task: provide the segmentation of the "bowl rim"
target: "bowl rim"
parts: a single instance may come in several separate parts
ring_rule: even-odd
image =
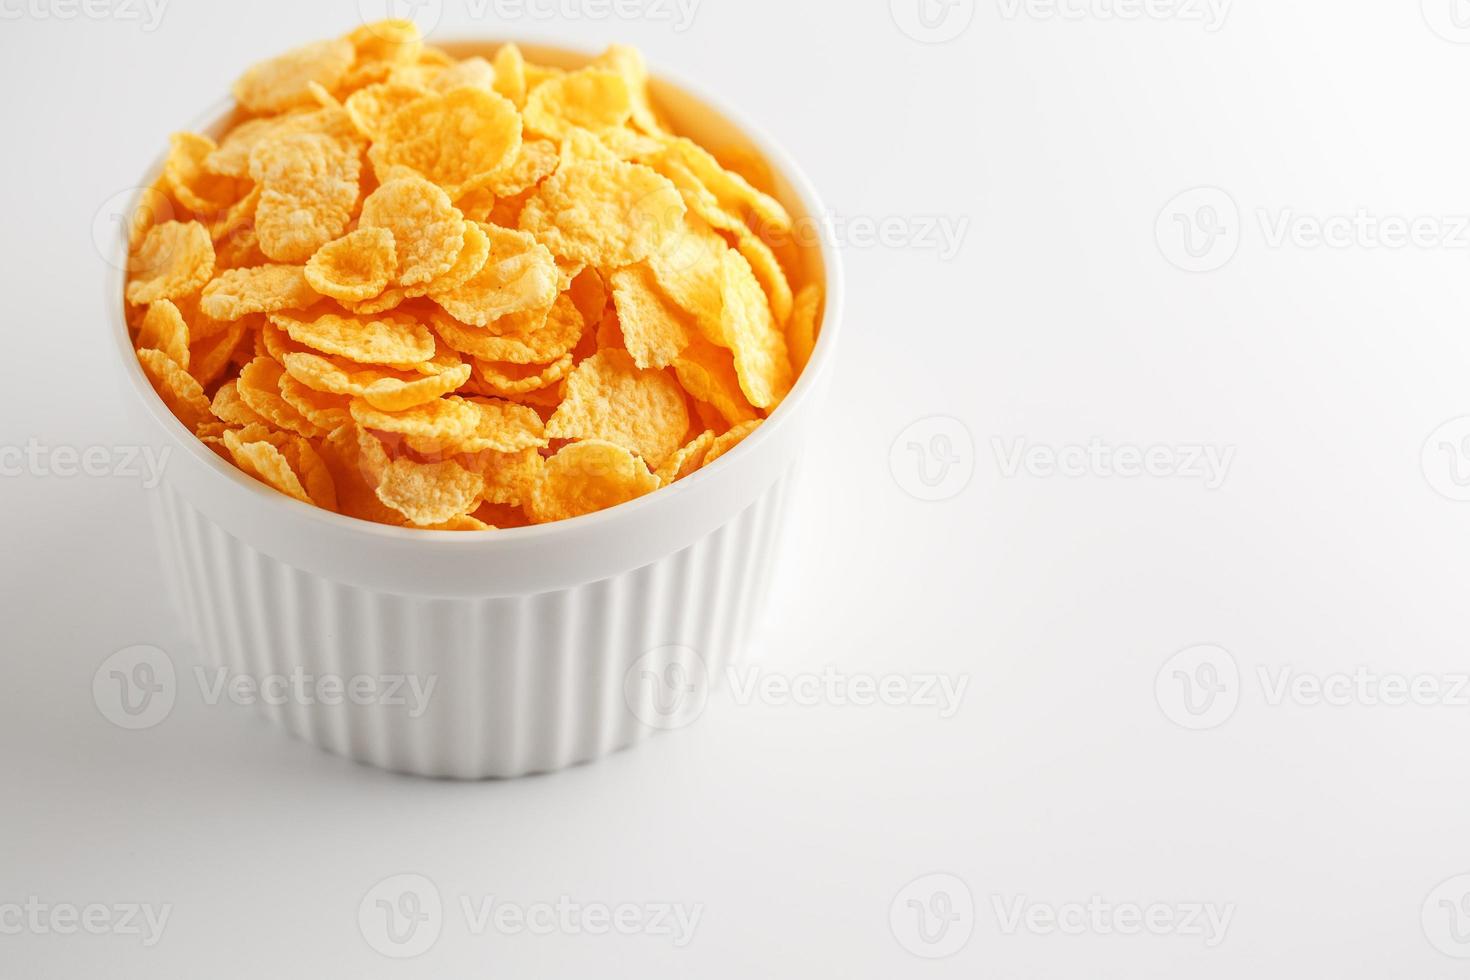
[[[410,545],[417,542],[431,547],[488,548],[521,546],[541,540],[588,533],[622,522],[642,519],[643,515],[715,480],[736,480],[741,463],[785,428],[800,406],[811,400],[831,365],[845,304],[845,273],[828,213],[809,176],[783,146],[744,113],[675,71],[650,71],[650,81],[677,89],[722,116],[784,180],[818,230],[817,243],[824,273],[824,311],[812,354],[788,395],[771,415],[736,447],[715,462],[678,481],[632,500],[594,513],[548,523],[482,531],[450,531],[394,526],[363,520],[299,501],[254,479],[223,460],[176,417],[153,388],[138,361],[127,324],[123,296],[129,250],[127,222],[120,222],[111,250],[105,295],[108,326],[131,388],[160,429],[197,462],[239,491],[255,495],[263,506],[293,508],[296,515],[342,533]],[[488,53],[507,42],[587,59],[597,56],[591,48],[530,35],[509,38],[459,34],[433,38],[435,44],[449,48],[479,48]],[[228,117],[237,108],[234,98],[227,95],[190,120],[189,131],[204,131]],[[146,180],[135,186],[124,213],[135,214],[141,199],[161,172],[167,154],[159,153],[145,172]]]

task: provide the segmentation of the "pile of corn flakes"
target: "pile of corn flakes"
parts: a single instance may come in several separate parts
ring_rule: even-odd
[[[649,96],[645,65],[638,51],[617,45],[576,72],[528,63],[515,45],[459,61],[424,43],[411,21],[369,23],[344,38],[310,44],[249,68],[233,88],[239,111],[220,139],[180,132],[132,224],[126,302],[138,359],[159,396],[198,437],[245,473],[300,501],[372,522],[440,530],[485,530],[561,520],[615,506],[688,476],[732,449],[777,407],[810,356],[824,301],[819,284],[794,289],[787,274],[800,266],[789,213],[767,192],[760,163],[745,153],[728,168],[706,149],[670,131]]]

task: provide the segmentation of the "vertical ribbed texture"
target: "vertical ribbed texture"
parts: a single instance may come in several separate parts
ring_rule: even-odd
[[[624,675],[651,650],[688,647],[698,655],[715,685],[744,652],[756,617],[763,611],[782,525],[787,482],[783,480],[725,526],[654,564],[565,590],[518,597],[449,599],[369,592],[284,565],[221,530],[165,485],[156,511],[164,562],[209,671],[220,666],[257,684],[276,676],[287,683],[283,704],[261,703],[266,715],[300,736],[331,751],[380,767],[425,775],[464,778],[506,777],[558,769],[614,752],[649,734],[647,704],[626,703]],[[425,703],[416,698],[408,680],[432,692]]]

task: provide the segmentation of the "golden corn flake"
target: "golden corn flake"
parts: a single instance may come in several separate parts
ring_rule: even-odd
[[[484,328],[469,326],[442,314],[430,314],[436,332],[451,347],[475,358],[487,361],[503,361],[516,364],[543,364],[558,360],[575,347],[583,334],[585,324],[575,305],[565,293],[557,297],[549,309],[534,310],[502,316]]]
[[[679,448],[690,427],[686,396],[669,372],[639,369],[627,352],[609,348],[579,364],[568,378],[565,399],[547,424],[547,435],[560,439],[596,439],[620,445],[641,456],[655,469]]]
[[[215,256],[212,242],[207,229],[198,222],[165,221],[150,228],[130,258],[128,268],[130,279],[125,292],[129,303],[148,304],[161,299],[173,299],[185,296],[202,288],[213,275]]]
[[[666,298],[657,284],[653,273],[646,264],[638,264],[614,271],[610,278],[623,344],[639,368],[663,368],[671,364],[695,339],[696,331],[691,319]]]
[[[737,251],[727,251],[724,257],[722,344],[733,352],[735,365],[742,389],[752,405],[764,409],[774,408],[791,388],[794,378],[784,336],[777,327],[768,300],[746,259]]]
[[[190,346],[189,358],[190,372],[203,387],[211,387],[221,378],[230,365],[232,357],[239,348],[251,324],[244,319],[223,325],[222,330],[195,341]],[[196,316],[196,326],[200,318]]]
[[[429,282],[451,270],[465,244],[463,217],[443,189],[421,177],[411,176],[392,180],[380,186],[363,201],[360,228],[385,228],[391,232],[396,246],[398,265],[394,280],[398,285],[409,286]]]
[[[526,129],[557,140],[577,128],[597,131],[622,126],[629,118],[633,109],[631,95],[625,78],[616,71],[602,68],[586,68],[546,82],[530,93],[525,104],[524,115]]]
[[[813,283],[804,287],[795,297],[792,315],[787,330],[789,351],[794,371],[799,375],[804,369],[809,360],[815,345],[817,324],[823,300],[823,290],[819,284]]]
[[[478,227],[487,239],[488,253],[480,269],[465,282],[444,289],[433,283],[428,292],[429,296],[460,323],[483,327],[500,318],[523,311],[549,308],[556,298],[558,279],[555,262],[550,252],[529,234],[486,224]]]
[[[350,421],[347,397],[324,393],[315,390],[286,373],[280,376],[278,383],[281,396],[289,405],[323,431],[330,431]]]
[[[707,466],[711,465],[722,456],[734,448],[754,431],[761,424],[757,419],[733,427],[723,434],[713,439],[702,465]]]
[[[353,46],[357,62],[365,64],[376,63],[390,65],[415,63],[424,49],[419,28],[413,20],[401,18],[391,18],[363,24],[345,38]]]
[[[595,65],[616,71],[622,76],[629,92],[632,107],[630,120],[645,133],[652,135],[662,134],[663,130],[653,109],[648,90],[648,70],[641,52],[631,46],[616,44],[611,46],[594,61]]]
[[[288,403],[281,394],[281,381],[284,371],[280,364],[268,356],[258,356],[243,367],[236,381],[239,396],[252,410],[276,429],[287,430],[308,437],[322,435],[322,430]]]
[[[427,95],[427,90],[419,86],[397,82],[379,82],[361,88],[348,97],[343,106],[350,120],[364,139],[375,140],[380,137],[384,124],[398,109]]]
[[[255,267],[225,270],[205,286],[201,295],[199,308],[202,313],[216,321],[229,322],[253,313],[271,313],[291,309],[304,309],[321,298],[309,283],[302,266],[297,265],[268,264]]]
[[[490,255],[491,249],[489,237],[479,224],[467,220],[463,226],[464,244],[454,264],[448,271],[428,282],[404,288],[405,297],[415,297],[437,292],[449,292],[461,287],[483,269]]]
[[[521,364],[476,360],[474,367],[476,377],[485,385],[495,392],[508,395],[522,394],[546,388],[564,378],[572,369],[574,361],[573,354],[569,352],[555,362],[548,364]]]
[[[483,499],[492,505],[521,506],[529,501],[544,468],[544,459],[535,447],[513,452],[485,451],[461,457],[463,464],[481,473],[484,481],[482,492]],[[505,515],[499,515],[499,519],[490,522],[505,527]]]
[[[250,176],[262,186],[256,213],[256,232],[264,255],[279,262],[305,262],[320,247],[343,234],[358,202],[361,161],[355,149],[329,136],[315,133],[300,133],[264,140],[250,152]]]
[[[155,349],[163,352],[187,372],[190,366],[188,326],[178,308],[173,302],[165,299],[150,304],[142,320],[136,340],[137,347]]]
[[[214,416],[224,423],[235,426],[268,425],[267,420],[248,406],[239,395],[236,381],[229,381],[217,390],[211,404],[211,410]]]
[[[775,199],[751,186],[744,178],[723,168],[712,154],[688,138],[676,137],[667,142],[666,153],[683,165],[711,192],[724,210],[741,217],[749,214],[763,230],[775,233],[789,233],[793,227],[792,219],[784,207]]]
[[[462,364],[441,373],[428,375],[411,380],[384,378],[371,382],[362,388],[360,394],[373,408],[388,412],[403,411],[435,400],[460,388],[469,380],[472,370],[470,365]]]
[[[731,352],[699,339],[689,346],[673,364],[673,368],[680,383],[690,396],[716,410],[728,425],[735,425],[757,418],[758,414],[742,391]]]
[[[495,72],[491,64],[481,56],[473,56],[446,67],[432,79],[431,86],[435,92],[446,93],[457,88],[467,87],[480,89],[487,92],[492,92]]]
[[[173,134],[170,139],[170,151],[164,166],[164,178],[173,196],[187,209],[201,215],[211,215],[226,211],[246,193],[240,182],[232,178],[211,173],[205,169],[204,163],[217,148],[213,140],[201,135],[184,132]]]
[[[547,461],[527,505],[528,512],[538,523],[569,519],[603,510],[632,500],[658,489],[658,478],[651,473],[644,461],[621,446],[606,442],[592,440],[569,444]]]
[[[400,458],[392,461],[383,473],[376,492],[380,500],[418,526],[435,525],[466,515],[479,504],[484,480],[479,473],[465,468],[451,460],[429,463],[420,463],[408,458]]]
[[[621,161],[565,164],[539,188],[521,213],[519,226],[547,246],[554,255],[601,268],[631,265],[664,248],[680,227],[686,208],[676,188],[665,177],[646,167]]]
[[[481,422],[481,412],[475,404],[457,396],[449,396],[399,412],[386,412],[375,408],[362,399],[352,399],[350,409],[353,420],[364,428],[442,443],[467,439],[475,434]]]
[[[504,44],[497,51],[493,61],[494,74],[493,85],[495,91],[510,101],[519,109],[525,105],[527,94],[526,63],[520,49],[514,44]]]
[[[792,288],[777,258],[766,242],[747,230],[739,235],[738,250],[746,259],[760,283],[768,299],[771,311],[779,328],[785,328],[792,314],[794,298]]]
[[[173,414],[191,430],[212,419],[208,399],[199,383],[173,359],[161,351],[146,348],[137,350],[137,357],[152,386]]]
[[[512,163],[521,144],[522,120],[513,103],[499,94],[475,88],[458,88],[446,93],[426,95],[397,109],[383,122],[378,139],[369,154],[381,178],[394,168],[406,167],[447,191],[452,198],[493,177]]]
[[[498,197],[514,197],[530,189],[555,172],[560,161],[557,145],[549,140],[541,139],[528,139],[523,142],[512,164],[481,187],[475,189]]]
[[[271,323],[287,332],[292,340],[314,350],[342,357],[363,364],[407,365],[425,361],[435,355],[434,338],[427,328],[410,316],[392,313],[368,317],[350,316],[327,312],[308,320],[284,314],[272,314]]]
[[[706,456],[716,437],[712,430],[706,430],[672,455],[656,472],[661,485],[668,485],[690,475],[703,466]]]
[[[233,94],[241,106],[254,113],[274,113],[312,102],[308,83],[316,82],[328,88],[334,88],[353,64],[357,52],[347,38],[307,44],[253,66],[235,83]]]
[[[268,441],[244,441],[239,433],[233,430],[227,430],[223,437],[226,446],[240,469],[250,476],[271,487],[306,504],[313,502],[283,453]]]
[[[345,302],[361,302],[380,295],[397,272],[397,258],[393,233],[387,228],[370,227],[357,229],[340,238],[321,246],[305,265],[305,281],[318,293]]]

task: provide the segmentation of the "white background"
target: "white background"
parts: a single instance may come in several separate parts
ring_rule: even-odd
[[[835,671],[908,683],[938,673],[969,685],[952,718],[930,705],[746,703],[719,693],[697,725],[591,767],[517,782],[463,785],[395,777],[350,764],[286,737],[247,708],[208,705],[190,683],[163,724],[133,733],[111,725],[92,704],[92,674],[118,648],[153,643],[186,669],[196,655],[168,607],[139,479],[48,476],[37,467],[0,479],[4,677],[0,688],[0,976],[21,978],[296,977],[1462,977],[1470,951],[1470,910],[1450,918],[1470,868],[1470,704],[1383,705],[1356,691],[1337,707],[1271,692],[1283,670],[1320,678],[1357,669],[1452,686],[1469,670],[1470,504],[1450,500],[1470,463],[1458,429],[1430,435],[1470,410],[1470,126],[1470,32],[1449,19],[1451,0],[1239,0],[1220,23],[1204,4],[1154,0],[1133,20],[1105,0],[1063,6],[975,0],[932,8],[949,42],[917,28],[910,0],[702,0],[692,20],[596,18],[576,0],[550,20],[445,0],[436,35],[540,36],[595,46],[624,39],[758,118],[807,167],[835,220],[851,286],[835,385],[769,627],[752,656],[778,678]],[[153,26],[135,0],[0,0],[0,311],[0,446],[125,447],[92,234],[97,213],[252,60],[359,23],[356,2],[169,0]],[[474,934],[459,905],[461,902],[677,903],[702,912],[692,943],[658,935]],[[358,930],[358,906],[379,881],[404,872],[429,878],[445,904],[441,936],[416,960],[385,959]],[[1017,902],[1055,912],[1090,901],[1230,910],[1226,934],[1119,935],[1106,918],[1068,934],[1009,921]],[[1163,446],[1176,464],[1197,446],[1232,454],[1219,487],[1190,472],[1127,478],[1093,461],[1071,476],[1006,461],[1017,445],[1059,451],[1097,439],[1102,448]],[[172,909],[163,936],[61,934],[3,917],[33,896],[48,907],[143,902]],[[1361,212],[1381,222],[1427,217],[1434,240],[1393,249],[1365,224],[1332,247],[1278,234]],[[1210,643],[1224,689],[1211,715],[1189,715],[1171,656]],[[959,917],[931,947],[912,928],[945,888]],[[1185,230],[1219,269],[1186,272]],[[942,502],[914,496],[949,462]],[[950,253],[925,228],[965,229]],[[887,244],[868,240],[861,224],[890,220]]]

